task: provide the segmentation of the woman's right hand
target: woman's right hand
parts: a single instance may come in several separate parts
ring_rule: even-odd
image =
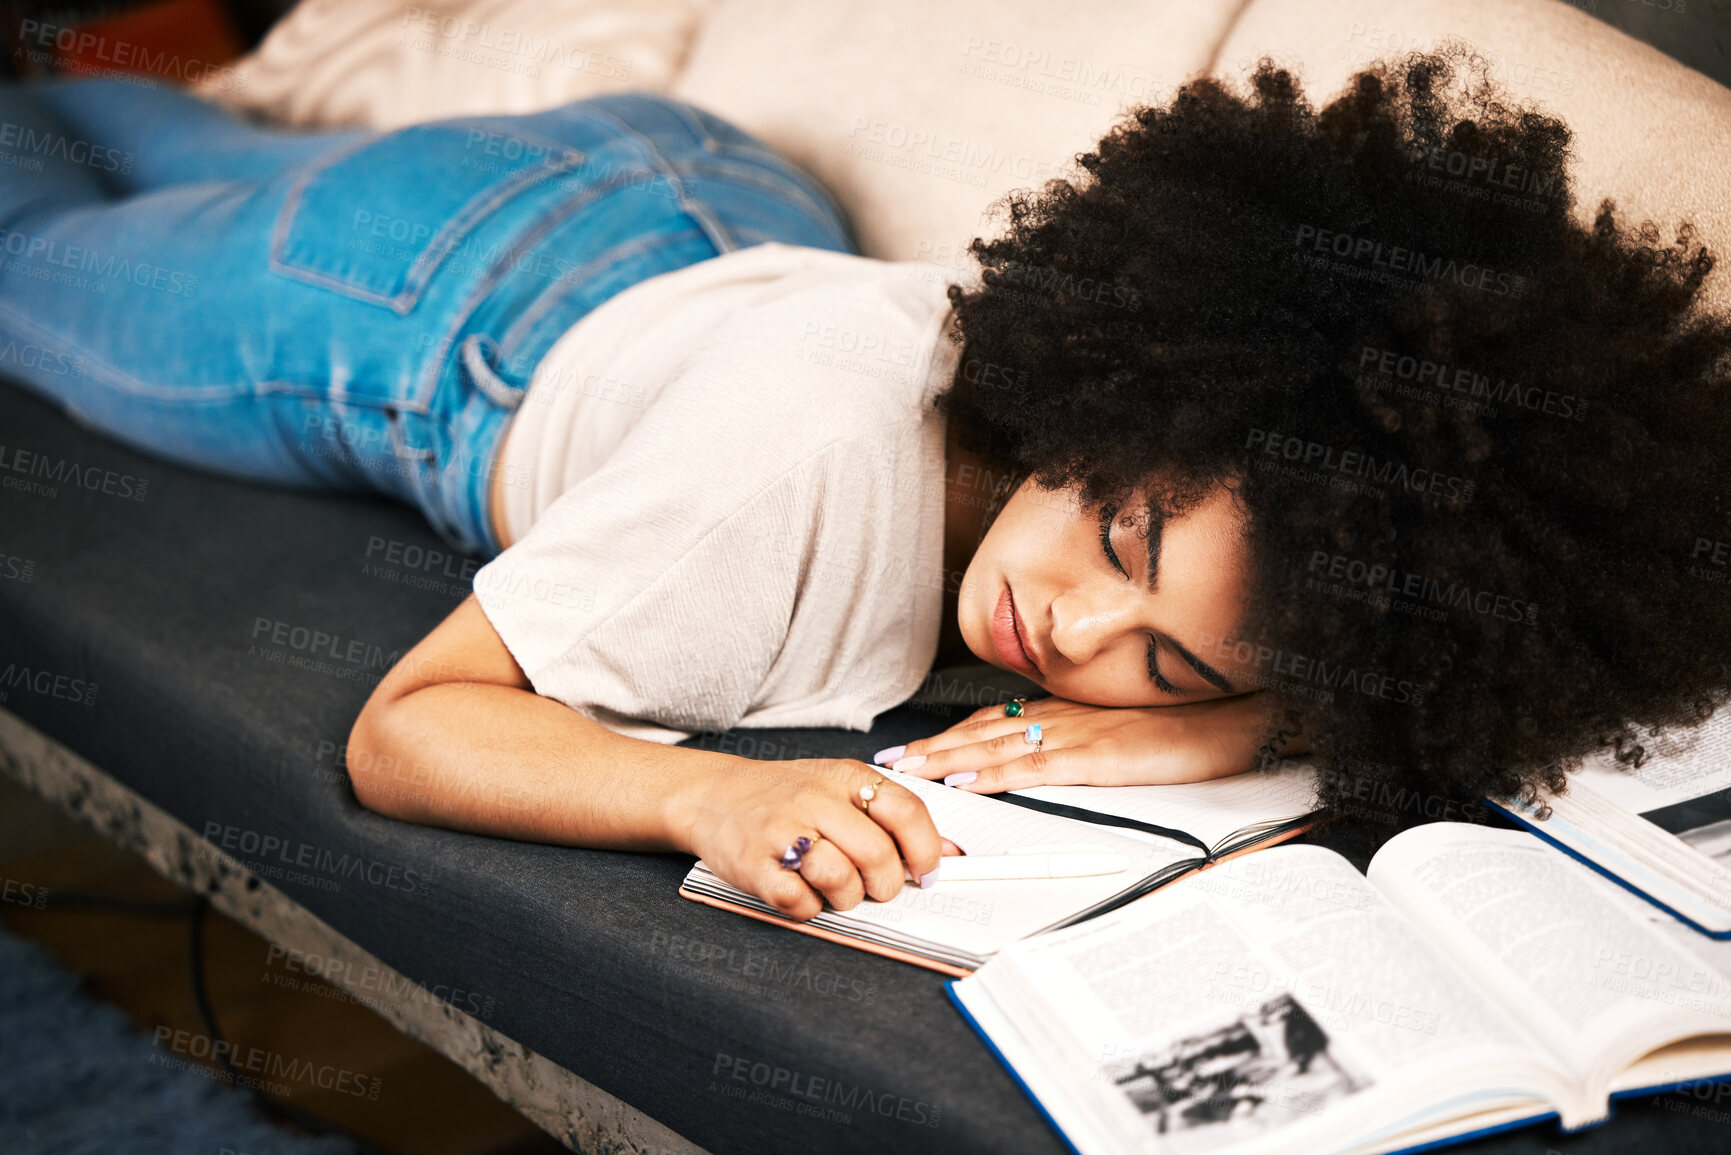
[[[720,877],[760,898],[787,917],[804,922],[822,911],[825,899],[837,910],[850,910],[868,896],[882,902],[897,897],[904,885],[903,861],[914,876],[935,883],[941,853],[961,853],[939,835],[925,806],[910,790],[885,778],[865,762],[842,759],[804,759],[783,761],[746,761],[707,776],[681,813],[682,843]],[[799,871],[784,869],[779,862],[784,851],[802,835],[813,840]],[[861,810],[860,786],[880,782],[868,812]]]

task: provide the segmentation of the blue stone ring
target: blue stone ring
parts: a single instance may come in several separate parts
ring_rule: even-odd
[[[802,835],[789,845],[780,858],[780,866],[786,870],[797,871],[802,867],[803,857],[811,848],[815,840]]]
[[[1024,733],[1024,741],[1039,750],[1043,749],[1043,732],[1041,723],[1033,723],[1028,725]]]

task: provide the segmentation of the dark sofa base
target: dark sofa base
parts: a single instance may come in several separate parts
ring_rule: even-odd
[[[168,814],[5,709],[0,709],[0,771],[120,846],[141,855],[160,875],[192,892],[207,895],[212,905],[278,946],[336,964],[325,968],[327,980],[345,988],[402,1032],[441,1052],[574,1152],[704,1154],[703,1149],[611,1095],[511,1039],[398,972],[338,932]]]

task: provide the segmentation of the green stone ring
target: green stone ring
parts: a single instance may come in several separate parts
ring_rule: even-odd
[[[1023,715],[1026,698],[1022,697],[1017,697],[1004,704],[1005,715],[1009,717],[1019,717]]]

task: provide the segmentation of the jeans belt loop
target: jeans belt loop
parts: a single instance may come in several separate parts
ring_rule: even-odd
[[[496,404],[507,411],[514,411],[521,402],[527,387],[511,384],[500,377],[491,364],[490,356],[497,351],[497,343],[486,334],[476,333],[464,339],[460,347],[461,363],[471,382]]]

